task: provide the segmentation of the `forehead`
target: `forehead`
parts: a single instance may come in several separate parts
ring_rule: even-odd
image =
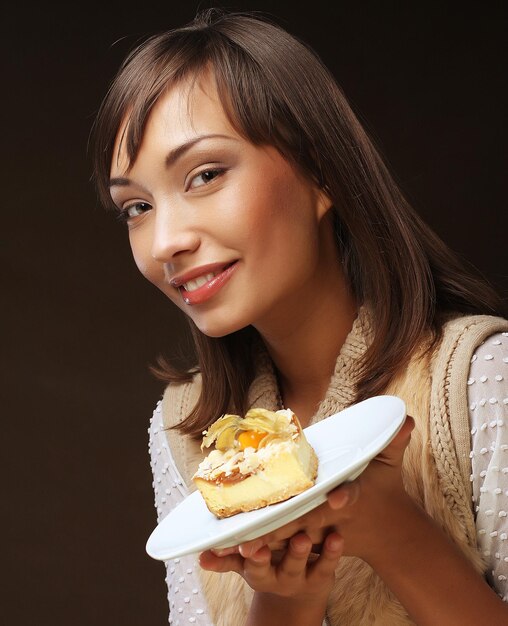
[[[136,159],[143,152],[160,150],[166,152],[179,146],[199,136],[209,134],[225,134],[236,138],[240,137],[230,121],[221,102],[212,72],[208,71],[198,76],[188,77],[168,87],[157,101],[147,119]],[[129,131],[129,114],[127,114],[118,131],[116,136],[111,167],[111,175],[118,175],[119,171],[126,172],[132,167],[127,151],[127,135]]]

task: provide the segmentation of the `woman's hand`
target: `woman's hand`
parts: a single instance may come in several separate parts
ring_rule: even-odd
[[[314,561],[309,560],[312,544],[310,538],[303,533],[296,533],[289,541],[281,559],[273,559],[271,550],[265,544],[247,558],[238,553],[221,556],[210,550],[200,554],[200,564],[204,569],[219,572],[235,571],[242,576],[252,589],[256,592],[249,616],[248,624],[280,624],[282,619],[294,625],[301,624],[307,626],[314,624],[321,624],[325,614],[328,597],[334,583],[335,573],[343,548],[343,540],[337,533],[331,532],[325,537],[320,556]]]
[[[327,502],[300,518],[268,534],[239,546],[238,551],[242,557],[249,559],[264,546],[275,546],[299,533],[304,532],[315,546],[321,544],[328,533],[332,530],[344,538],[344,554],[357,556],[369,562],[384,557],[388,537],[396,537],[395,529],[402,519],[407,518],[406,511],[415,506],[405,492],[401,475],[402,459],[414,426],[414,420],[409,416],[394,440],[376,457],[356,480],[342,485],[328,494]],[[233,548],[220,553],[227,554],[237,550]]]
[[[276,594],[286,598],[297,597],[302,600],[310,600],[319,595],[327,597],[333,585],[334,573],[343,550],[343,540],[337,533],[331,532],[325,538],[320,556],[315,560],[309,561],[312,545],[310,538],[303,533],[298,533],[291,537],[281,559],[274,562],[270,548],[266,544],[252,552],[247,559],[238,553],[222,555],[220,551],[218,553],[211,550],[204,552],[200,555],[200,564],[204,569],[220,572],[234,571],[241,575],[255,591]]]

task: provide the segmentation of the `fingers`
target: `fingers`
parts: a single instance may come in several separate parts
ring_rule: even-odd
[[[376,458],[390,465],[396,465],[401,463],[406,448],[409,443],[411,437],[411,433],[415,425],[415,421],[411,416],[407,416],[405,421],[398,433],[390,443]]]
[[[328,594],[334,579],[334,573],[343,550],[343,539],[335,532],[329,533],[323,542],[321,554],[314,560],[310,559],[313,543],[307,534],[301,532],[290,538],[286,550],[280,562],[274,562],[272,552],[268,546],[262,546],[248,558],[243,558],[239,553],[220,557],[210,550],[200,554],[200,564],[205,569],[217,572],[236,571],[255,591],[274,593],[283,597],[301,597],[302,592],[314,598],[314,594]]]
[[[271,562],[271,551],[268,546],[262,546],[258,551],[251,555],[250,559],[246,560],[250,563],[256,568],[261,569],[265,569],[270,566]]]
[[[228,556],[228,555],[237,554],[239,551],[238,546],[230,546],[232,547],[220,548],[212,548],[211,551],[214,555],[221,557]]]
[[[303,533],[299,533],[290,540],[282,560],[274,567],[272,563],[271,552],[266,545],[256,552],[244,562],[244,575],[249,585],[256,589],[263,589],[269,591],[275,583],[282,595],[291,595],[301,584],[307,573],[308,559],[312,546],[310,538]]]
[[[241,573],[243,566],[243,558],[238,554],[233,554],[229,556],[217,556],[212,550],[208,550],[200,554],[199,559],[199,564],[203,569],[222,573],[232,571],[239,573]]]
[[[239,551],[242,557],[249,558],[259,550],[266,544],[270,543],[270,535],[265,535],[265,536],[243,543],[239,545]]]
[[[320,544],[323,540],[326,529],[333,525],[333,519],[330,513],[330,507],[324,503],[296,520],[293,521],[272,532],[250,541],[242,543],[238,547],[240,553],[244,558],[248,558],[260,549],[263,545],[276,546],[285,545],[285,541],[299,533],[303,532],[308,535],[313,543]]]
[[[412,432],[415,426],[415,420],[411,416],[407,415],[405,420],[399,431],[392,441],[389,445],[390,446],[397,449],[404,450],[409,442]]]
[[[343,552],[344,542],[341,536],[335,532],[331,532],[326,537],[322,546],[322,551],[318,558],[311,562],[310,558],[312,543],[309,537],[304,533],[300,533],[291,538],[286,555],[276,569],[277,580],[289,590],[301,584],[304,579],[309,584],[316,584],[318,589],[321,585],[327,585],[333,580],[335,571]]]
[[[359,499],[361,487],[359,481],[356,480],[351,482],[342,484],[337,488],[327,494],[327,498],[328,504],[332,510],[336,511],[348,506],[352,505]]]
[[[272,554],[270,550],[267,546],[263,546],[249,558],[243,560],[243,571],[240,573],[252,589],[263,592],[273,592],[278,586],[276,576],[276,568],[272,564]]]
[[[299,533],[290,539],[287,551],[278,568],[279,574],[292,578],[303,574],[301,573],[305,570],[312,547],[312,542],[308,536],[303,533]]]
[[[277,551],[285,551],[287,548],[288,544],[288,540],[281,540],[279,541],[271,542],[267,544],[272,552]]]
[[[317,582],[319,579],[328,580],[333,576],[344,550],[344,542],[342,537],[336,532],[332,532],[327,535],[324,541],[321,554],[318,560],[310,566],[308,576],[309,582]]]

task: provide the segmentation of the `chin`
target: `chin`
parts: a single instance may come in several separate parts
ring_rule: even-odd
[[[208,320],[196,320],[191,318],[194,323],[200,332],[206,336],[212,338],[221,338],[243,329],[250,324],[247,323],[242,323],[240,322],[235,324],[232,319],[216,321]]]

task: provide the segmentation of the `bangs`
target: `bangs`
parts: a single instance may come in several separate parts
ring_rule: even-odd
[[[113,152],[118,133],[121,129],[120,146],[124,146],[129,166],[136,160],[149,116],[153,108],[163,94],[174,85],[185,80],[189,76],[193,76],[193,84],[209,64],[208,47],[204,40],[200,46],[186,45],[186,33],[182,33],[167,42],[160,36],[152,37],[131,52],[122,65],[109,90],[100,108],[93,130],[94,146],[94,177],[100,200],[107,209],[113,207],[109,191],[109,181],[111,164],[114,157]]]
[[[238,133],[254,144],[272,145],[289,161],[307,176],[323,186],[321,178],[320,151],[314,144],[313,137],[318,136],[308,128],[311,108],[315,110],[315,88],[306,84],[304,66],[320,68],[317,58],[304,46],[283,32],[278,43],[278,53],[275,59],[273,53],[273,26],[252,19],[257,28],[250,33],[244,23],[241,32],[231,26],[222,28],[220,20],[212,26],[197,24],[151,37],[132,51],[123,63],[108,92],[99,111],[93,131],[94,143],[94,179],[101,203],[109,209],[113,206],[109,191],[109,180],[114,147],[118,132],[122,130],[121,142],[130,165],[136,159],[150,113],[157,102],[167,90],[186,81],[191,90],[205,72],[210,72],[215,81],[219,98],[229,122]],[[301,104],[299,111],[294,105],[299,100]],[[291,58],[296,60],[291,64],[286,61]],[[248,27],[249,18],[243,18]]]

